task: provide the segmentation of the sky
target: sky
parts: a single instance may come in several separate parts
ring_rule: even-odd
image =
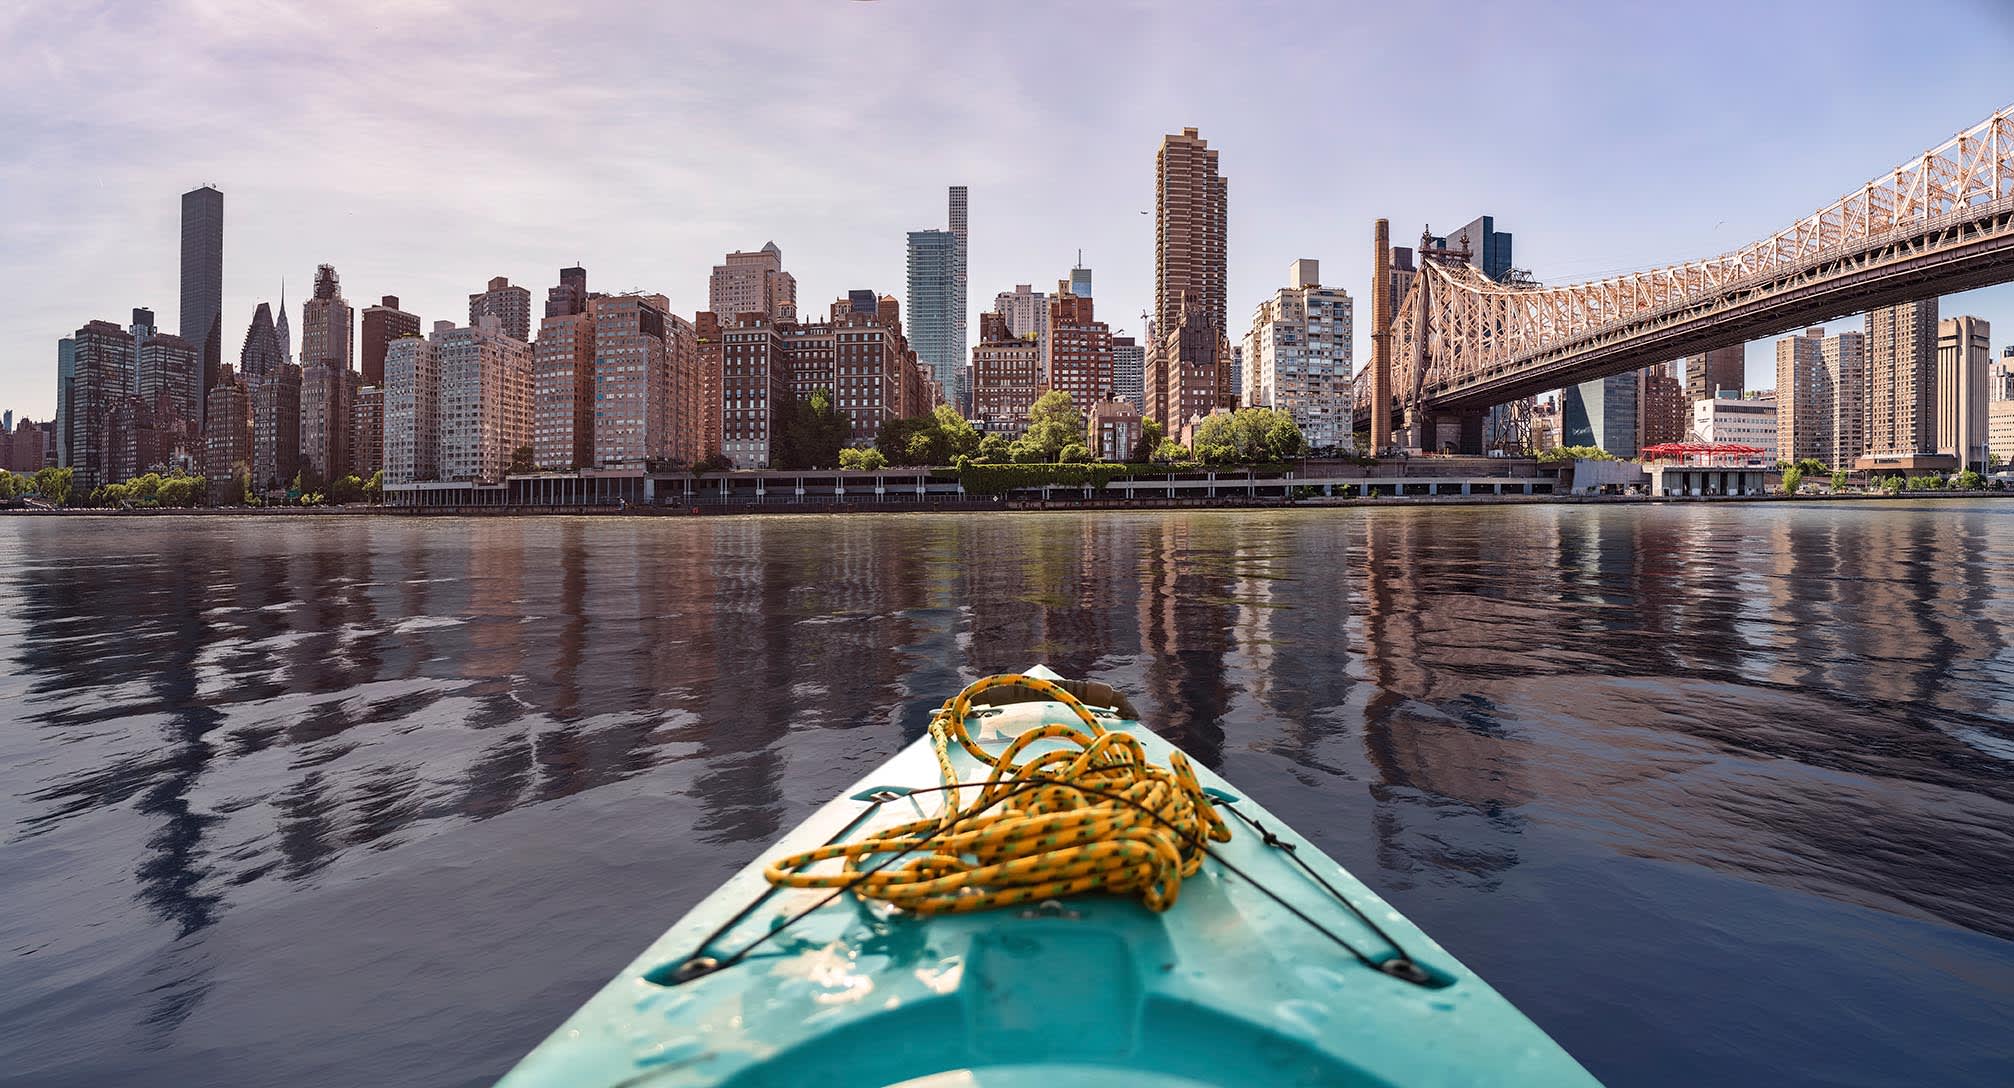
[[[1768,235],[2014,101],[2014,5],[1997,0],[1802,3],[1343,3],[765,0],[761,4],[400,0],[128,0],[0,6],[0,361],[0,407],[43,420],[53,413],[56,340],[94,317],[126,324],[135,305],[178,328],[179,193],[208,182],[225,192],[224,356],[233,363],[255,305],[286,291],[295,326],[316,265],[331,262],[358,310],[390,293],[424,320],[466,320],[466,296],[500,274],[542,296],[562,265],[584,264],[591,289],[661,291],[685,314],[705,308],[708,271],[725,252],[777,242],[810,310],[854,287],[906,296],[905,232],[944,225],[946,186],[971,187],[970,298],[975,313],[1018,282],[1051,289],[1083,252],[1101,319],[1136,336],[1151,296],[1153,155],[1161,136],[1192,125],[1217,149],[1229,187],[1230,316],[1234,339],[1301,256],[1358,299],[1356,357],[1367,358],[1371,223],[1387,216],[1398,244],[1490,214],[1515,237],[1515,263],[1552,284],[1712,255]],[[1941,309],[1991,319],[1997,347],[2014,341],[2014,284],[1946,298]],[[1773,348],[1749,345],[1750,384],[1773,385]]]

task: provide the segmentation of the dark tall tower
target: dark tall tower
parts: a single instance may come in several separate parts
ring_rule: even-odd
[[[219,190],[206,185],[181,195],[181,263],[179,323],[181,336],[195,344],[199,351],[200,389],[205,396],[218,380],[221,357],[221,297],[223,249],[223,197]],[[199,418],[203,410],[200,400],[197,406]]]

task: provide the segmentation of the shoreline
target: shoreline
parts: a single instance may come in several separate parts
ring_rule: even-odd
[[[2014,499],[2014,490],[1940,491],[1790,495],[1779,494],[1707,496],[1604,495],[1539,494],[1533,495],[1429,495],[1337,498],[1246,498],[1032,499],[950,502],[837,502],[704,503],[697,506],[631,505],[418,507],[357,504],[342,506],[213,507],[12,509],[0,510],[0,517],[393,517],[421,519],[447,517],[708,517],[752,515],[947,514],[1209,510],[1245,510],[1564,505],[1600,505],[1856,503],[1916,500]]]

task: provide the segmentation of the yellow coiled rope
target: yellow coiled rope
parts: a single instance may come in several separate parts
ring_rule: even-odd
[[[947,796],[941,815],[888,828],[873,838],[837,843],[778,859],[765,870],[772,885],[800,888],[842,888],[922,914],[973,911],[1094,891],[1139,895],[1150,910],[1164,910],[1176,901],[1182,878],[1197,873],[1203,860],[1202,841],[1229,841],[1230,832],[1179,751],[1165,768],[1149,763],[1136,737],[1104,730],[1076,696],[1050,681],[1008,673],[974,681],[936,711],[929,726]],[[1085,729],[1054,723],[1024,732],[996,757],[979,747],[963,725],[974,695],[1008,685],[1028,689],[1066,706]],[[952,742],[992,769],[983,783],[961,784],[950,758]],[[1031,743],[1059,738],[1071,744],[1016,763]],[[844,858],[840,871],[805,872],[807,865]],[[882,866],[873,861],[914,851],[908,860]],[[981,790],[969,807],[959,804],[966,787]]]

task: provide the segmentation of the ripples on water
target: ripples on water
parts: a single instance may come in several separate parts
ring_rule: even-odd
[[[1406,911],[1612,1083],[2007,1083],[2014,981],[2014,502],[1864,507],[1561,507],[1149,515],[414,521],[374,518],[0,520],[0,1081],[19,1083],[485,1084],[689,906],[828,796],[924,731],[928,708],[967,679],[1036,662],[1128,689],[1156,727],[1290,821]]]

